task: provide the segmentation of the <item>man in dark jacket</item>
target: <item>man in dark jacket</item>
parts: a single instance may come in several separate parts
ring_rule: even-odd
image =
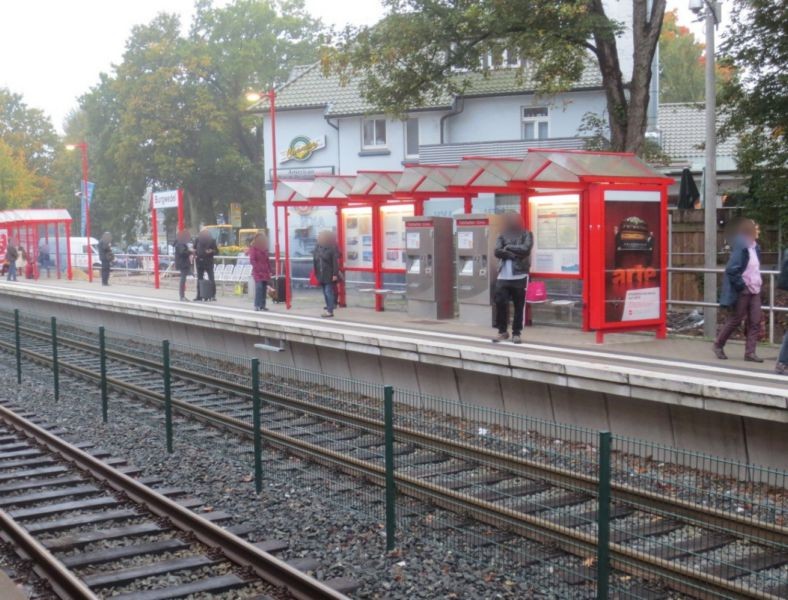
[[[111,265],[114,259],[114,257],[111,245],[112,237],[109,232],[104,232],[98,244],[99,259],[101,264],[101,281],[103,286],[108,286]]]
[[[778,360],[775,369],[776,373],[782,375],[788,375],[788,331],[786,331],[784,335]],[[777,287],[781,290],[788,291],[788,250],[786,250],[784,254],[779,277],[778,276]]]
[[[521,343],[521,333],[524,319],[525,297],[528,274],[530,270],[530,256],[533,243],[532,233],[523,228],[521,217],[516,213],[505,213],[504,218],[503,230],[496,240],[495,255],[499,260],[494,299],[495,307],[495,325],[499,333],[492,342],[498,342],[508,339],[508,308],[511,301],[514,305],[514,311],[512,327],[512,341],[516,344]]]
[[[727,359],[724,349],[725,344],[740,324],[746,320],[747,328],[744,361],[763,363],[763,360],[756,355],[756,346],[759,336],[762,316],[761,305],[761,296],[762,280],[760,272],[760,248],[757,242],[757,225],[751,219],[745,219],[741,223],[733,240],[731,254],[725,269],[720,300],[721,306],[730,308],[731,312],[720,331],[713,345],[713,351],[718,359]]]
[[[18,252],[15,240],[8,240],[5,258],[8,263],[7,280],[10,281],[17,281],[17,269],[16,262],[18,258]]]
[[[192,251],[189,244],[190,236],[188,230],[183,230],[178,233],[174,251],[175,265],[178,270],[180,275],[179,288],[179,296],[181,301],[188,301],[185,294],[186,288],[186,281],[188,276],[192,270],[191,259]]]
[[[339,260],[340,254],[331,232],[325,231],[319,234],[318,242],[313,255],[313,266],[316,279],[322,288],[326,304],[325,312],[321,315],[325,318],[333,318],[337,300],[336,289],[339,278]]]
[[[195,244],[195,249],[197,273],[197,292],[196,301],[202,300],[209,301],[215,300],[214,258],[218,253],[218,248],[216,242],[211,235],[209,230],[203,229],[199,234]],[[201,298],[200,287],[200,283],[206,274],[211,283],[212,295],[206,298]]]

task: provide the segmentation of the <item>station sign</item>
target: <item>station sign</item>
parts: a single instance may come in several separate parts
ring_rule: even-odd
[[[167,191],[154,192],[152,196],[152,208],[158,210],[178,207],[179,201],[179,190],[169,190]]]

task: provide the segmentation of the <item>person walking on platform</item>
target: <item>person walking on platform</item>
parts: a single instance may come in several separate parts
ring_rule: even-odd
[[[17,281],[17,260],[19,256],[17,248],[13,241],[9,241],[5,257],[8,264],[7,281]]]
[[[203,229],[198,236],[195,245],[195,249],[197,273],[197,295],[194,301],[216,301],[216,291],[214,275],[214,261],[215,257],[218,253],[218,248],[216,243],[208,229]],[[209,284],[202,284],[205,274],[207,276]]]
[[[720,306],[731,308],[731,312],[720,331],[713,345],[713,352],[718,359],[727,359],[724,349],[725,344],[733,333],[743,322],[747,322],[744,360],[759,363],[765,362],[756,353],[756,345],[759,337],[762,317],[761,300],[762,277],[760,271],[760,247],[757,242],[757,225],[751,219],[745,219],[739,226],[733,240],[731,254],[725,269],[720,300]]]
[[[185,295],[186,289],[186,281],[188,276],[192,271],[192,263],[191,261],[192,251],[190,247],[190,235],[188,230],[183,230],[178,233],[174,249],[175,265],[178,270],[180,275],[179,286],[179,297],[180,301],[189,301]]]
[[[788,375],[788,329],[786,329],[783,339],[777,363],[775,369],[775,373],[782,375]],[[786,250],[783,259],[779,276],[777,282],[777,287],[781,290],[788,291],[788,250]]]
[[[113,262],[114,258],[111,245],[112,241],[112,235],[108,232],[104,232],[99,242],[98,247],[99,258],[101,266],[101,281],[103,286],[108,286],[109,282],[111,263]]]
[[[508,327],[509,307],[511,301],[514,305],[514,313],[512,323],[512,343],[520,344],[524,317],[526,288],[530,265],[530,258],[533,241],[532,233],[524,228],[519,214],[511,212],[504,215],[503,230],[496,240],[495,255],[499,260],[497,277],[494,296],[495,312],[495,325],[499,333],[492,341],[496,343],[509,339]]]
[[[336,291],[340,276],[339,267],[340,252],[330,231],[323,231],[318,236],[317,244],[313,254],[313,266],[315,277],[322,289],[325,301],[325,309],[321,317],[328,318],[333,318],[337,300]]]
[[[271,277],[268,241],[264,233],[257,233],[251,241],[247,252],[252,269],[252,276],[255,283],[254,304],[255,311],[269,311],[266,307],[268,283]]]

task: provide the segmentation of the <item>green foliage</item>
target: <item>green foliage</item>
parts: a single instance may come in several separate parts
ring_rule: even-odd
[[[0,210],[22,208],[29,207],[42,198],[43,192],[41,188],[42,178],[38,176],[27,166],[25,157],[21,152],[15,151],[0,138]]]
[[[675,9],[666,13],[662,31],[660,36],[659,45],[660,77],[660,102],[666,103],[677,102],[689,102],[704,101],[705,81],[703,55],[704,45],[696,41],[694,36],[687,27],[679,25],[677,21],[678,17],[677,10]]]
[[[592,112],[588,112],[583,115],[580,126],[577,133],[585,138],[584,149],[594,151],[611,151],[612,147],[607,137],[609,129],[609,125],[606,118],[602,115]],[[643,147],[642,158],[649,163],[657,165],[668,165],[671,161],[670,156],[664,152],[659,144],[654,140],[650,139],[646,139]]]
[[[722,135],[738,135],[737,164],[740,172],[748,177],[749,204],[764,223],[775,223],[780,214],[783,220],[783,231],[788,231],[788,111],[788,76],[784,68],[788,61],[788,46],[785,33],[788,26],[788,4],[771,0],[743,0],[734,6],[730,27],[722,44],[723,65],[735,69],[738,76],[725,83],[720,100],[726,118]]]

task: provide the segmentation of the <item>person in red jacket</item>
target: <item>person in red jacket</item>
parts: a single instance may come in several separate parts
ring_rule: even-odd
[[[268,283],[271,276],[268,247],[268,241],[264,233],[259,233],[254,236],[251,242],[247,252],[252,268],[252,276],[255,283],[254,305],[255,311],[269,311],[266,307],[267,291]]]

